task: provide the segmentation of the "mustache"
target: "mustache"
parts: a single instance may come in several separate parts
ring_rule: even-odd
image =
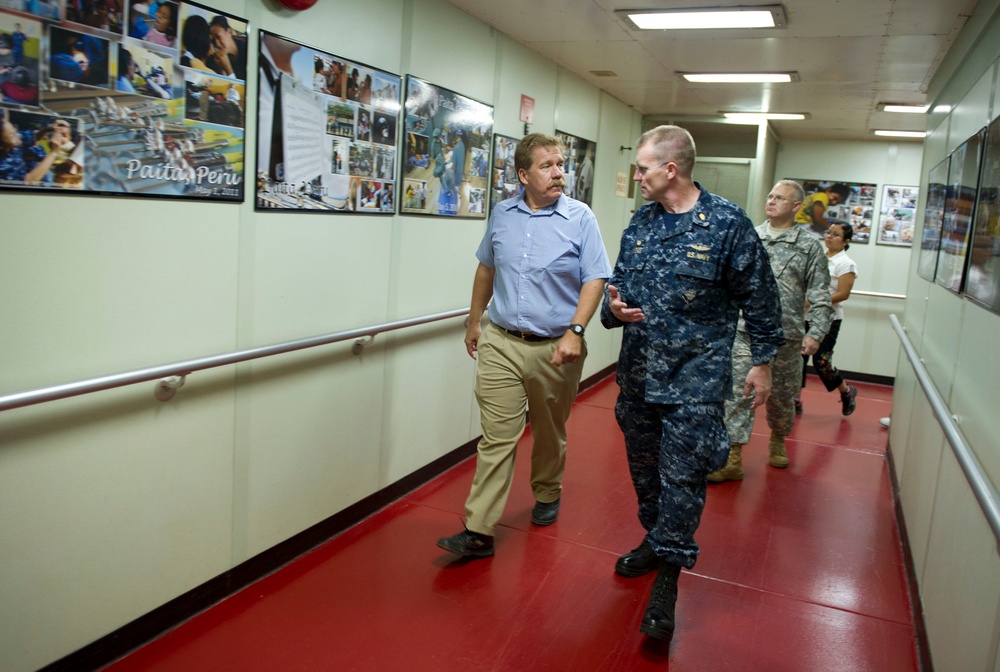
[[[552,186],[558,186],[565,187],[566,183],[564,179],[563,178],[554,179],[551,183]]]

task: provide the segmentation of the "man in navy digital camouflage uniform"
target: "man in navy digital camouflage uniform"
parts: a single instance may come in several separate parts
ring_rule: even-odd
[[[602,308],[601,320],[606,328],[625,327],[616,380],[621,388],[615,414],[624,435],[630,471],[638,499],[640,524],[648,531],[640,546],[618,559],[616,573],[631,577],[659,569],[639,631],[655,638],[669,641],[674,631],[674,612],[680,568],[693,568],[700,550],[694,538],[704,506],[708,474],[724,465],[731,445],[724,423],[724,401],[731,392],[731,350],[741,309],[752,341],[753,366],[745,381],[744,396],[754,395],[754,408],[765,403],[771,388],[770,364],[784,340],[778,291],[765,250],[747,215],[735,204],[711,194],[692,180],[696,148],[688,131],[675,126],[660,126],[639,137],[634,178],[648,203],[636,212],[622,237],[619,255]]]

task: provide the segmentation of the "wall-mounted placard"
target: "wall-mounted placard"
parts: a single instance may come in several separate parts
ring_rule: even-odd
[[[401,212],[407,214],[456,216],[480,219],[485,218],[489,175],[489,155],[493,124],[493,107],[409,75],[406,80],[405,125],[402,180],[404,196]]]

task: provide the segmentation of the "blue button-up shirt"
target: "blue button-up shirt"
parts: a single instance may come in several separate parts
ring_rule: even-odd
[[[482,264],[494,270],[493,298],[488,308],[489,318],[503,328],[556,338],[564,334],[576,310],[582,286],[592,280],[608,278],[612,272],[595,215],[586,204],[563,195],[552,205],[533,212],[525,202],[523,194],[497,204],[493,209],[487,230],[476,254]]]

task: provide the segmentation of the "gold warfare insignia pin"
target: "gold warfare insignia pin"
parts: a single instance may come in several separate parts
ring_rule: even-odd
[[[703,221],[704,221],[707,219],[705,214],[703,213],[698,213],[698,217]]]
[[[642,252],[642,248],[643,242],[642,240],[637,240],[635,243],[634,254],[638,254]]]
[[[695,259],[701,261],[709,261],[712,256],[706,253],[712,249],[707,246],[695,244],[688,245],[694,251],[688,251],[686,256],[691,259]]]

